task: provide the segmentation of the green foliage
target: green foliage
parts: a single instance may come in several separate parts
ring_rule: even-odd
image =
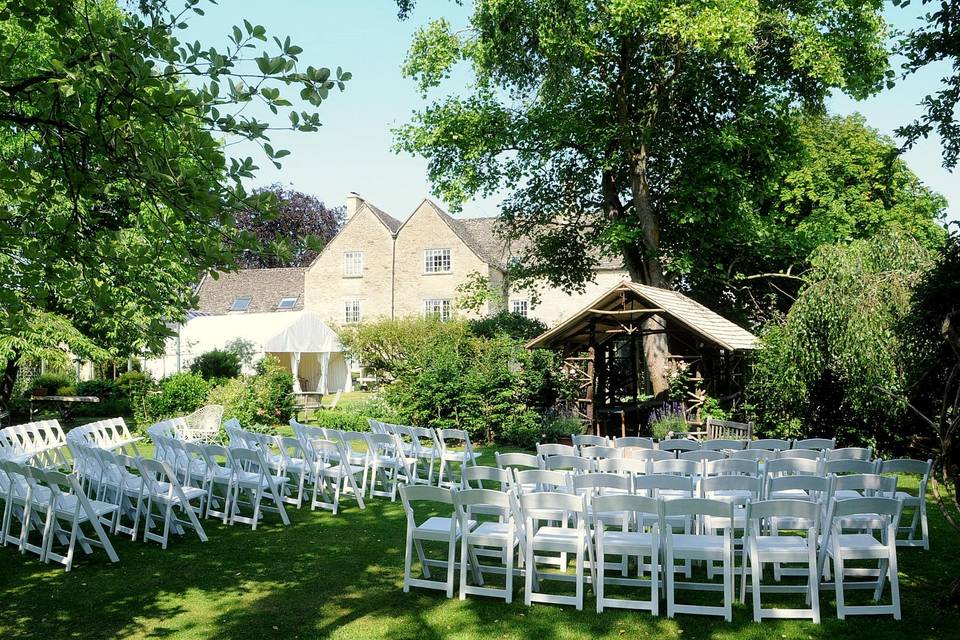
[[[368,417],[374,416],[367,416],[357,413],[338,410],[331,411],[319,411],[313,414],[308,422],[320,427],[336,429],[347,431],[369,431]]]
[[[503,309],[498,313],[477,319],[469,320],[469,330],[478,337],[491,338],[498,336],[506,336],[517,340],[526,342],[542,334],[549,328],[539,319],[526,317]]]
[[[913,289],[933,264],[933,254],[914,240],[896,235],[886,235],[845,245],[825,246],[815,254],[801,294],[782,323],[772,324],[762,332],[762,345],[755,355],[747,393],[756,413],[758,432],[773,436],[795,434],[798,419],[805,429],[801,436],[822,434],[835,437],[843,444],[866,443],[887,451],[904,447],[912,434],[904,424],[905,406],[896,396],[905,397],[908,383],[903,364],[915,357],[899,329],[910,317]]]
[[[435,320],[409,318],[401,320],[385,320],[350,328],[341,338],[352,354],[383,376],[394,381],[384,389],[383,397],[390,409],[402,423],[441,428],[464,428],[478,441],[491,441],[506,436],[513,441],[529,441],[530,434],[539,428],[542,414],[556,403],[560,384],[552,354],[545,351],[527,351],[520,342],[503,335],[487,338],[473,335],[467,323],[460,321],[442,323]]]
[[[457,297],[455,302],[457,309],[479,313],[486,312],[492,304],[498,303],[502,298],[502,292],[493,283],[489,277],[476,271],[467,274],[466,280],[456,287]]]
[[[147,406],[150,417],[157,420],[189,414],[205,405],[210,391],[210,384],[199,375],[192,373],[176,373],[159,382],[159,393],[147,396]]]
[[[921,26],[903,34],[897,50],[907,58],[903,66],[905,76],[914,74],[935,65],[939,74],[941,68],[950,68],[952,73],[941,78],[942,85],[933,93],[923,97],[920,103],[925,112],[913,122],[897,130],[897,135],[906,139],[906,146],[910,147],[935,132],[941,139],[943,147],[943,166],[949,169],[955,168],[960,157],[960,118],[958,108],[960,104],[960,2],[952,1],[919,0],[922,5],[934,5],[933,9],[924,16],[925,21]],[[894,0],[894,4],[906,8],[912,0]]]
[[[241,366],[252,366],[254,358],[256,354],[256,347],[253,341],[238,337],[226,343],[224,347],[224,351],[230,352],[236,355]]]
[[[28,390],[42,388],[47,390],[48,395],[55,395],[58,390],[65,387],[69,387],[75,384],[75,378],[66,374],[52,373],[47,373],[36,376],[32,381]]]
[[[673,436],[686,434],[689,430],[689,426],[683,413],[678,406],[671,404],[656,410],[651,414],[649,424],[650,430],[653,437],[658,440],[666,439]]]
[[[271,146],[272,130],[317,131],[321,123],[315,108],[350,79],[350,73],[305,65],[301,60],[303,49],[286,38],[270,38],[266,28],[244,20],[232,28],[223,47],[182,37],[203,12],[200,0],[49,2],[28,0],[4,3],[0,37],[0,281],[11,285],[0,288],[0,358],[42,357],[66,343],[79,356],[100,360],[110,355],[97,345],[108,345],[113,356],[162,349],[169,322],[181,321],[193,302],[192,285],[206,272],[232,268],[244,252],[261,250],[253,233],[236,228],[237,213],[256,210],[255,222],[277,215],[275,199],[248,194],[243,186],[258,170],[252,157],[224,157],[225,143],[245,140],[278,168],[288,151]],[[11,392],[3,385],[0,401]]]
[[[293,414],[294,408],[292,392],[292,376],[280,366],[274,358],[266,357],[258,363],[256,375],[238,377],[223,381],[209,391],[205,404],[220,404],[224,406],[224,420],[235,418],[244,426],[259,424],[274,425],[287,423]]]
[[[241,362],[240,357],[235,351],[214,349],[198,356],[190,365],[190,371],[201,376],[206,380],[228,379],[238,377],[241,373]]]
[[[477,0],[467,29],[456,29],[441,19],[415,33],[404,69],[424,92],[440,85],[461,62],[477,77],[468,94],[445,92],[396,131],[398,149],[425,157],[436,193],[455,206],[472,197],[508,190],[501,216],[509,235],[526,240],[517,275],[521,282],[542,278],[567,289],[579,290],[593,275],[592,267],[604,256],[620,257],[636,280],[660,286],[718,275],[721,270],[708,246],[717,230],[735,246],[768,238],[753,224],[757,216],[776,217],[772,211],[754,209],[754,200],[779,182],[782,156],[793,153],[795,107],[814,112],[835,89],[860,98],[879,90],[888,72],[885,25],[878,2],[868,6],[855,0],[795,5],[726,0],[711,3],[561,0]]]

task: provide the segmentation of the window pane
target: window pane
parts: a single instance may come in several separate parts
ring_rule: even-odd
[[[524,317],[528,317],[529,306],[529,302],[526,300],[512,300],[511,303],[511,311]]]
[[[345,308],[344,319],[345,323],[355,323],[360,322],[360,300],[351,300],[345,302]]]
[[[451,271],[451,253],[450,249],[429,249],[424,252],[424,271],[427,273],[442,273]]]
[[[234,301],[230,308],[231,311],[246,311],[249,307],[251,303],[252,299],[249,297],[237,297]]]
[[[363,271],[363,253],[359,251],[349,251],[344,253],[344,276],[361,276]]]
[[[428,299],[424,301],[424,315],[428,317],[435,316],[444,321],[450,320],[452,308],[450,299]]]

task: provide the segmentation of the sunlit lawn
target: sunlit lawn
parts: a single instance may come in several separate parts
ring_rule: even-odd
[[[671,620],[642,613],[610,610],[598,615],[589,589],[584,612],[552,605],[523,606],[520,580],[513,605],[481,597],[447,601],[441,592],[402,592],[404,518],[400,504],[376,498],[361,512],[349,498],[336,518],[326,511],[291,510],[292,526],[284,527],[271,515],[258,530],[204,521],[210,542],[201,543],[194,537],[175,539],[165,552],[156,545],[114,538],[121,562],[112,566],[101,552],[80,559],[70,573],[19,554],[9,547],[0,548],[0,638],[282,638],[541,638],[854,638],[862,640],[960,637],[960,614],[940,604],[950,583],[960,570],[956,549],[960,540],[931,506],[933,550],[900,550],[903,622],[885,616],[836,620],[832,592],[822,596],[824,623],[820,626],[794,620],[753,623],[749,604],[735,606],[734,622],[686,615]],[[868,592],[858,592],[854,601],[865,601]],[[715,599],[720,594],[701,594],[698,598]],[[488,464],[493,452],[483,452]]]

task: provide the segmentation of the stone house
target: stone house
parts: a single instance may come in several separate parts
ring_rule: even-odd
[[[199,311],[208,314],[280,311],[305,309],[316,311],[330,325],[349,324],[371,319],[433,314],[448,317],[454,313],[469,316],[478,314],[456,309],[459,286],[467,283],[475,272],[485,276],[503,296],[489,303],[480,315],[505,308],[542,321],[551,327],[577,311],[628,276],[620,265],[610,262],[601,263],[595,271],[595,278],[582,293],[571,294],[549,286],[538,287],[539,300],[534,303],[527,291],[512,288],[505,275],[512,256],[511,245],[496,233],[494,217],[457,219],[451,216],[430,200],[425,198],[403,223],[356,194],[350,194],[347,199],[347,216],[344,226],[307,268],[244,270],[204,279],[199,288]]]

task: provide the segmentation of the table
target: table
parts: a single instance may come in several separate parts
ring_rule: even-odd
[[[79,404],[88,403],[99,403],[99,398],[94,396],[65,396],[50,395],[46,396],[31,396],[29,400],[30,406],[30,419],[33,419],[35,402],[46,402],[61,405],[60,410],[60,415],[63,420],[67,420],[72,412]]]

